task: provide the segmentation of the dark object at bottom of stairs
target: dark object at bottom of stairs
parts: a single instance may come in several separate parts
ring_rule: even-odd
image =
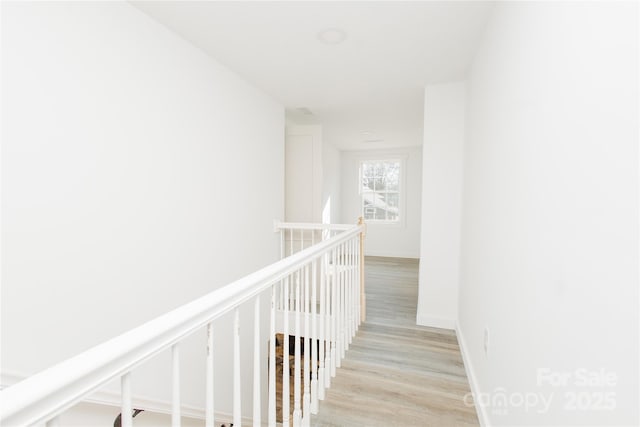
[[[114,427],[121,427],[122,419],[122,415],[120,412],[114,421]],[[133,418],[134,418],[140,413],[144,411],[145,410],[139,409],[133,409],[132,419]]]

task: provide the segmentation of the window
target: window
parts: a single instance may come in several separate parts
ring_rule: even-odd
[[[360,169],[360,187],[362,214],[365,220],[379,222],[398,223],[400,220],[400,196],[401,160],[367,160],[361,162]]]

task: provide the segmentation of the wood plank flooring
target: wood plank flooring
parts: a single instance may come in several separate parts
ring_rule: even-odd
[[[367,321],[361,325],[324,400],[320,402],[318,415],[312,417],[311,426],[479,426],[475,408],[464,405],[463,398],[470,391],[457,340],[453,331],[416,326],[418,260],[393,258],[367,257],[365,271],[367,295]]]

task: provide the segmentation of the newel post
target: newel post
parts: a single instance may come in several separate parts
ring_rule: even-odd
[[[359,273],[360,277],[360,318],[361,322],[364,322],[366,318],[366,306],[365,287],[364,264],[364,242],[366,231],[366,225],[362,216],[358,220],[358,225],[360,226],[364,225],[365,229],[359,234],[359,258],[360,269]]]

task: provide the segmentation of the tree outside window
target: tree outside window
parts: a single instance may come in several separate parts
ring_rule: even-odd
[[[400,218],[399,206],[400,198],[400,166],[401,162],[398,160],[368,160],[361,163],[360,174],[362,213],[365,220],[369,221],[392,222],[398,222]]]

